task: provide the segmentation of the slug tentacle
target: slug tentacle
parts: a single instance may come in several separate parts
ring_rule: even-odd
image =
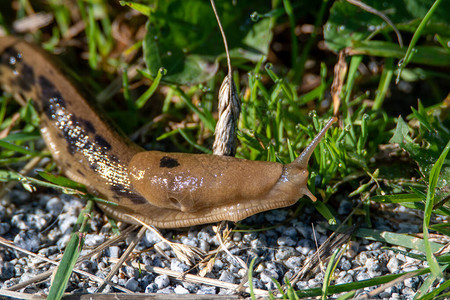
[[[329,128],[331,127],[331,125],[337,121],[337,117],[332,117],[326,124],[321,131],[317,134],[313,140],[291,164],[294,164],[303,169],[307,169],[308,163],[311,156],[316,147],[324,136]]]

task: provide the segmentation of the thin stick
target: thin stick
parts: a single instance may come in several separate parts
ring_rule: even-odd
[[[223,39],[226,55],[227,60],[228,72],[228,76],[230,77],[229,90],[231,94],[231,74],[232,70],[231,65],[231,61],[229,53],[228,45],[225,33],[222,26],[220,19],[215,6],[214,0],[210,0],[216,19],[218,23],[219,28]]]
[[[118,261],[111,270],[105,279],[105,282],[97,289],[96,293],[101,293],[107,285],[106,281],[110,281],[111,279],[123,264],[125,260],[129,257],[130,253],[131,253],[142,238],[144,236],[146,229],[145,227],[141,227],[141,228],[136,237],[130,244]]]

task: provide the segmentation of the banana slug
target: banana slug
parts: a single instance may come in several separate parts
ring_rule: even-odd
[[[98,204],[108,215],[130,223],[137,223],[131,216],[145,223],[161,228],[184,227],[226,220],[237,221],[260,212],[292,205],[303,195],[316,199],[307,188],[308,171],[307,166],[310,156],[336,118],[331,119],[303,152],[291,163],[284,165],[272,162],[251,161],[232,157],[201,154],[167,153],[156,151],[145,151],[113,128],[84,96],[72,81],[66,78],[53,60],[45,51],[22,40],[12,37],[0,37],[0,84],[3,89],[25,99],[32,99],[40,117],[41,134],[57,163],[68,177],[87,186],[90,192],[104,197],[118,205]]]

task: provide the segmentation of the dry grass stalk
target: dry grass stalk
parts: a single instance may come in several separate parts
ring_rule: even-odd
[[[216,155],[221,155],[234,156],[236,151],[237,138],[236,133],[240,111],[240,102],[235,85],[232,78],[231,74],[228,74],[223,81],[219,91],[218,101],[219,100],[218,106],[219,116],[215,131],[215,140],[213,146],[213,153]]]
[[[34,277],[29,280],[20,283],[3,290],[1,290],[0,295],[3,295],[3,291],[15,291],[26,287],[30,285],[48,280],[53,272],[57,268],[53,268]],[[13,242],[0,237],[0,244],[8,248],[10,248],[28,255],[54,265],[59,266],[59,262],[54,261],[19,247],[13,244]],[[85,276],[92,280],[103,284],[106,280],[96,276],[84,271],[75,268],[73,271],[77,273]],[[127,289],[117,285],[111,282],[107,282],[116,288],[126,293],[133,293]],[[28,294],[24,294],[24,298],[26,298]],[[80,263],[85,258],[79,260]]]
[[[159,238],[170,246],[179,260],[185,263],[190,266],[194,264],[196,260],[199,260],[207,254],[198,247],[181,244],[169,241],[153,226],[144,223],[131,215],[126,215],[133,219],[137,222],[141,224],[146,228],[154,232]],[[164,253],[163,257],[164,256],[168,257]],[[158,249],[154,248],[159,252]]]
[[[223,81],[219,91],[218,102],[218,107],[219,117],[215,131],[215,140],[213,146],[213,153],[216,155],[220,155],[235,156],[237,140],[236,132],[240,111],[240,101],[232,76],[231,58],[230,58],[226,36],[224,31],[218,14],[215,5],[214,0],[210,0],[212,8],[216,18],[222,37],[224,44],[227,61],[228,74]]]
[[[158,267],[148,266],[149,265],[143,266],[141,264],[133,262],[127,262],[127,265],[131,266],[134,268],[151,272],[162,275],[166,275],[175,279],[192,283],[209,285],[232,290],[239,290],[240,285],[221,281],[216,279],[209,278],[203,277],[196,275],[191,274],[187,274],[166,269]],[[260,289],[253,289],[255,296],[268,297],[268,291]],[[111,258],[109,259],[112,263],[118,261],[118,259]],[[250,293],[250,290],[247,286],[243,292]]]
[[[117,264],[112,268],[110,272],[105,279],[106,281],[110,281],[111,279],[116,273],[123,264],[126,259],[128,259],[129,256],[139,242],[143,237],[146,231],[145,227],[141,227],[136,237],[130,244],[122,255]],[[98,288],[96,292],[100,293],[106,287],[107,283],[105,282]]]

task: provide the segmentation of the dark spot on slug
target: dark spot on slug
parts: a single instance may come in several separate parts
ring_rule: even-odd
[[[165,156],[161,158],[160,163],[160,168],[172,168],[176,167],[180,165],[178,161],[176,159],[166,156]]]
[[[32,88],[35,83],[35,77],[33,68],[28,65],[29,64],[23,63],[22,68],[20,72],[20,77],[18,77],[18,84],[20,88],[28,92],[31,91]]]
[[[111,144],[110,144],[101,136],[96,134],[95,139],[96,144],[100,146],[103,150],[108,151],[112,149]]]
[[[38,79],[38,83],[41,89],[41,93],[42,101],[51,103],[47,106],[52,105],[57,105],[62,108],[65,108],[66,106],[65,102],[61,94],[55,86],[50,80],[45,77],[41,75]],[[46,106],[45,104],[44,107],[46,107]]]
[[[93,124],[89,121],[84,119],[80,119],[80,122],[83,126],[84,124],[84,127],[87,133],[95,133],[95,128]]]
[[[111,190],[119,197],[124,197],[129,199],[135,204],[143,204],[147,203],[147,200],[141,196],[125,188],[123,185],[119,184],[115,184],[110,187]],[[116,199],[115,197],[117,196],[114,196],[115,200]]]
[[[85,176],[85,175],[81,170],[77,169],[77,171],[80,175]]]

